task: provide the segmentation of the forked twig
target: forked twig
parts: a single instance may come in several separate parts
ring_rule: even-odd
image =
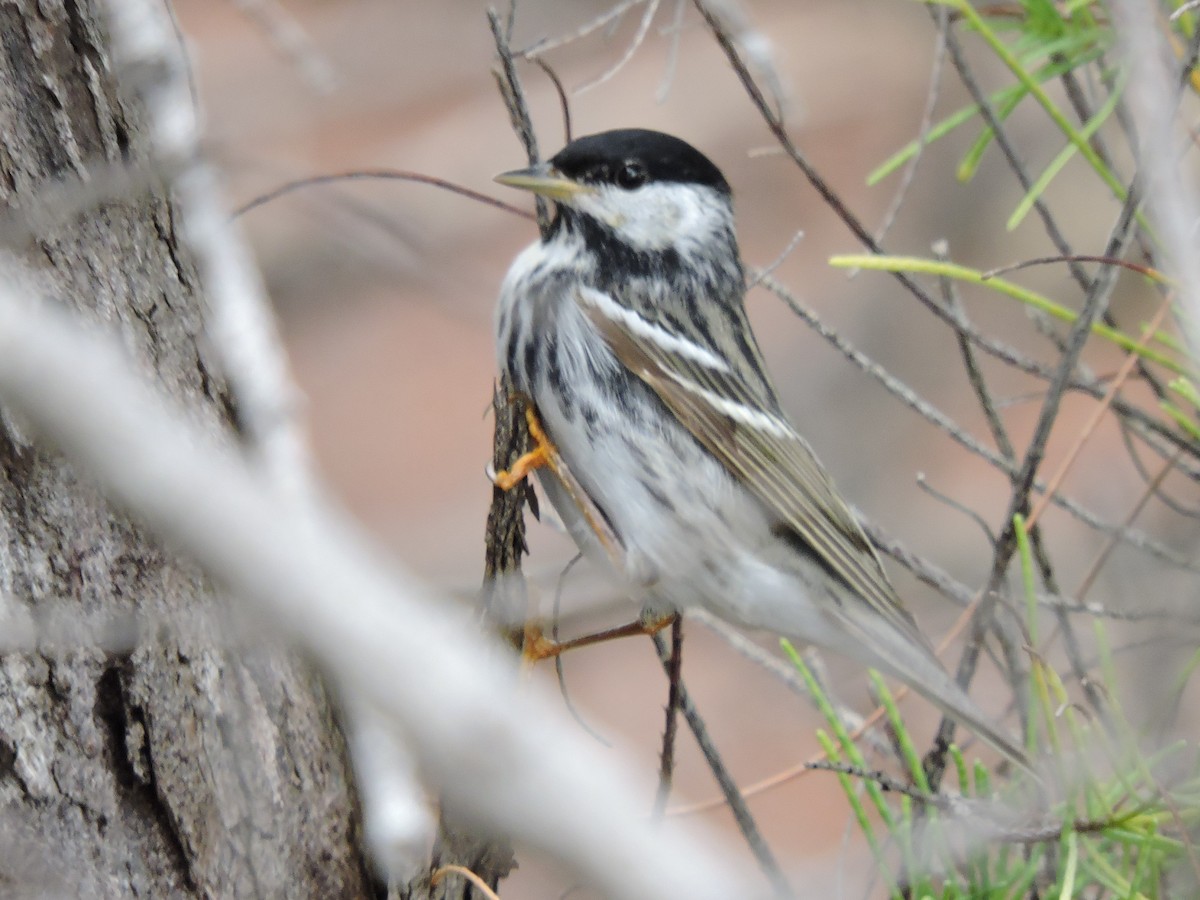
[[[617,20],[627,11],[650,0],[624,0],[599,16],[581,26],[573,32],[550,39],[544,39],[517,54],[526,59],[531,59],[568,44],[582,39],[608,24]]]
[[[575,94],[578,95],[601,85],[612,79],[633,57],[644,41],[648,33],[653,19],[658,9],[661,0],[648,0],[646,9],[640,21],[636,32],[622,56],[606,70],[598,76],[575,88]]]

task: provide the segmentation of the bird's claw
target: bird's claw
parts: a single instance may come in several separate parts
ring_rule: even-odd
[[[504,491],[509,491],[527,477],[530,472],[545,466],[552,466],[557,456],[557,450],[546,434],[534,410],[530,406],[525,412],[528,431],[535,445],[533,449],[519,457],[510,467],[495,474],[493,481],[496,486]]]

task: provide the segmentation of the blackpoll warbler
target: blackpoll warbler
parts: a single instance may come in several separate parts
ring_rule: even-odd
[[[1023,751],[988,719],[945,672],[894,591],[871,544],[812,451],[785,417],[743,308],[745,279],[735,236],[730,187],[714,163],[682,140],[651,130],[617,130],[576,139],[546,164],[497,176],[498,182],[549,197],[556,205],[551,231],[516,258],[502,287],[496,322],[499,361],[518,390],[531,399],[547,436],[619,543],[618,574],[653,614],[700,606],[733,623],[771,631],[832,649],[897,676],[1012,759],[1024,760]],[[541,477],[543,488],[582,551],[604,558],[596,533],[558,478]]]

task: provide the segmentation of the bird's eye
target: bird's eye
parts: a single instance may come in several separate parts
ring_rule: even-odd
[[[621,165],[616,174],[617,185],[625,189],[633,189],[639,187],[647,181],[648,175],[644,167],[636,161],[630,161]]]

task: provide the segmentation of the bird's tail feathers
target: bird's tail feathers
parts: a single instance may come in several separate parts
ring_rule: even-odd
[[[849,633],[858,639],[849,653],[908,684],[946,715],[967,728],[1014,763],[1028,771],[1032,771],[1029,756],[1021,745],[988,716],[947,673],[923,639],[917,641],[885,625],[877,616],[845,616]]]
[[[930,667],[933,671],[918,673],[912,670],[904,671],[898,667],[890,672],[908,684],[946,715],[965,727],[1011,761],[1027,771],[1033,770],[1028,755],[1023,747],[973,701],[941,667],[931,660]]]

